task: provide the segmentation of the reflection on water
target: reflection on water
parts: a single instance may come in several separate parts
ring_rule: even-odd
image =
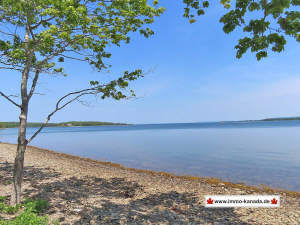
[[[32,145],[72,154],[101,160],[117,162],[130,167],[160,171],[165,171],[178,174],[188,174],[198,176],[212,176],[235,182],[241,182],[258,185],[262,183],[275,187],[300,191],[300,121],[283,121],[281,122],[226,123],[167,124],[153,125],[88,127],[58,127],[48,128],[35,139]],[[0,130],[0,141],[15,143],[16,139],[17,129]],[[33,132],[35,128],[28,128],[29,134]]]

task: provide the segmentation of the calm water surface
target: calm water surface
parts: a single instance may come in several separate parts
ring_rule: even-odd
[[[300,191],[300,121],[280,121],[276,122],[237,122],[170,124],[161,124],[118,126],[84,127],[57,127],[47,128],[30,144],[37,146],[75,155],[119,163],[129,167],[169,172],[181,175],[186,174],[198,176],[216,177],[234,182],[242,182],[253,185],[258,185],[262,183],[275,187]],[[16,143],[17,129],[0,130],[0,141],[5,142]],[[37,128],[28,128],[28,136],[34,132]]]

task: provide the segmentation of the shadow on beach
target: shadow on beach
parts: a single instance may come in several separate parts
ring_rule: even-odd
[[[48,180],[50,179],[57,178],[62,175],[50,168],[43,168],[43,169],[32,167],[34,166],[28,166],[24,168],[23,182],[30,182],[31,185],[35,185],[42,181]],[[4,185],[8,185],[12,182],[13,168],[13,164],[6,162],[1,162],[0,165],[0,184]]]
[[[199,203],[204,200],[190,192],[179,193],[171,190],[166,193],[146,193],[143,186],[135,182],[127,181],[123,178],[119,178],[115,177],[106,179],[89,176],[81,177],[66,177],[50,168],[36,168],[31,166],[24,168],[24,183],[29,184],[23,189],[24,197],[48,199],[51,205],[47,212],[52,217],[59,217],[60,224],[73,224],[77,225],[86,224],[221,224],[237,224],[246,225],[250,223],[242,222],[232,208],[214,209],[206,208]],[[0,184],[4,185],[8,185],[11,180],[12,172],[12,164],[6,163],[0,163]]]

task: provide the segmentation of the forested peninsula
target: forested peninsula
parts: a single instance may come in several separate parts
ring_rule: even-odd
[[[249,120],[233,121],[221,121],[224,122],[254,122],[269,121],[283,121],[300,120],[300,117],[280,117],[276,118],[268,118],[257,120]]]
[[[289,120],[300,120],[300,117],[284,117],[280,118],[268,118],[261,120],[264,121],[274,121]]]

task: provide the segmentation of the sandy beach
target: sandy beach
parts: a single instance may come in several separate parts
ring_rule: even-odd
[[[213,179],[174,176],[169,174],[138,170],[126,168],[121,165],[82,158],[33,147],[28,147],[25,157],[25,169],[23,191],[25,197],[48,199],[51,205],[47,213],[52,220],[57,219],[63,224],[201,224],[219,225],[224,224],[241,224],[245,225],[256,224],[270,224],[274,225],[291,224],[295,225],[300,224],[300,193],[275,190],[264,187],[251,187],[244,185],[237,185]],[[280,194],[280,208],[204,208],[204,196],[218,194]],[[0,143],[0,196],[6,196],[10,194],[12,174],[12,164],[14,159],[16,146],[11,144]]]

